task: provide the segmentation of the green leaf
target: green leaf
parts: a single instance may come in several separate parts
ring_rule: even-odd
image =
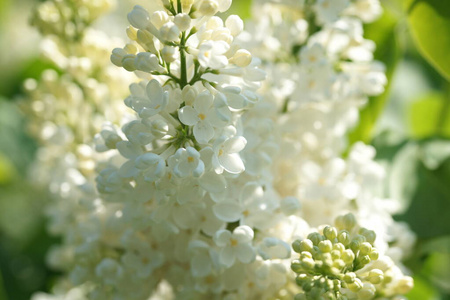
[[[439,300],[440,298],[438,293],[437,292],[430,283],[427,282],[424,278],[417,276],[415,277],[414,278],[414,287],[411,291],[411,292],[406,295],[408,300]]]
[[[446,292],[450,292],[450,254],[436,252],[429,255],[426,261],[423,268],[422,273],[428,277],[432,282],[442,290]]]
[[[412,104],[408,114],[409,114],[410,132],[411,136],[416,139],[422,139],[438,135],[442,137],[450,137],[450,110],[448,106],[448,102],[442,93],[434,92],[420,98]]]
[[[16,175],[16,171],[14,166],[6,156],[0,152],[0,186],[11,182],[12,180]]]
[[[413,38],[419,50],[426,60],[444,77],[450,81],[450,56],[449,52],[450,46],[450,1],[444,0],[406,0],[406,6],[408,13],[408,20]]]
[[[249,19],[251,16],[251,8],[252,0],[239,0],[237,1],[233,1],[231,8],[228,10],[224,16],[225,17],[233,14],[237,15],[244,20]]]
[[[406,221],[419,238],[432,238],[446,235],[450,235],[450,219],[445,213],[450,211],[450,179],[450,158],[443,162],[437,169],[433,170],[427,169],[421,160],[418,164],[417,171],[418,180],[414,195],[413,194],[411,204],[405,214],[396,217],[396,219]],[[416,175],[412,174],[405,178],[405,181]]]
[[[365,38],[375,41],[377,48],[374,54],[375,59],[384,63],[386,67],[386,74],[388,82],[384,93],[379,96],[370,98],[367,106],[362,109],[360,113],[360,121],[357,127],[349,134],[349,144],[351,145],[359,140],[367,143],[371,142],[373,130],[385,106],[388,99],[391,84],[394,71],[399,60],[401,52],[401,48],[397,39],[396,33],[397,19],[388,9],[377,22],[365,26]]]

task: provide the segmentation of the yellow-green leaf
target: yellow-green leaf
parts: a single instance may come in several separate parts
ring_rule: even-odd
[[[420,98],[412,104],[409,113],[410,133],[413,138],[420,139],[426,138],[438,135],[442,137],[450,137],[450,112],[447,106],[446,100],[443,94],[435,92],[437,93],[432,93]]]
[[[407,0],[408,18],[409,25],[412,33],[413,38],[421,53],[434,68],[444,77],[450,81],[450,1],[446,0]]]

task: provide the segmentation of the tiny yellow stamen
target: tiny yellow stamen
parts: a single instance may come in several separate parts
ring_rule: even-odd
[[[203,114],[199,114],[198,116],[201,120],[205,120],[206,116]]]
[[[189,156],[187,159],[188,162],[191,163],[195,161],[195,159],[194,158]]]
[[[231,245],[232,246],[237,246],[238,245],[238,241],[234,239],[230,239]]]

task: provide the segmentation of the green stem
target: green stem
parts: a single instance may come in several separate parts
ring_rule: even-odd
[[[180,50],[181,69],[180,88],[182,89],[188,84],[187,77],[186,55],[185,42],[186,44],[185,32],[183,32],[182,35],[179,48]]]
[[[179,14],[182,13],[182,7],[181,0],[178,0],[177,3],[177,9]]]

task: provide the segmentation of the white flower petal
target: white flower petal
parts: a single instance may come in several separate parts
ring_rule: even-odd
[[[200,119],[198,116],[198,112],[193,108],[189,106],[185,106],[179,110],[179,117],[181,122],[186,125],[191,126],[195,125],[196,123],[200,121]]]
[[[209,122],[205,121],[201,121],[194,125],[194,135],[197,141],[201,144],[206,144],[213,138],[215,133],[213,128]]]
[[[211,92],[207,91],[200,94],[199,94],[194,103],[194,107],[197,112],[200,113],[206,114],[212,105],[213,103],[213,96],[209,93]]]
[[[199,180],[199,183],[202,188],[211,193],[220,193],[224,191],[226,187],[227,183],[225,178],[223,176],[218,174],[213,171],[214,172],[209,172],[204,174]]]
[[[232,174],[238,174],[244,171],[245,170],[245,166],[242,160],[239,155],[240,154],[232,153],[234,154],[223,155],[219,156],[218,159],[221,166],[228,172]]]
[[[196,277],[204,277],[208,275],[211,271],[211,263],[210,258],[204,255],[202,255],[203,253],[194,256],[191,261],[191,271],[193,276]]]
[[[234,238],[240,243],[248,243],[252,241],[254,237],[254,233],[252,229],[248,226],[244,225],[236,228],[233,232],[233,238]]]
[[[241,206],[234,202],[228,201],[226,202],[222,202],[217,204],[213,206],[213,211],[217,218],[223,221],[228,222],[233,222],[237,221],[241,218],[241,214],[242,210]]]
[[[146,91],[147,95],[151,102],[162,102],[162,100],[164,96],[164,92],[162,87],[158,81],[154,79],[148,83],[146,87]]]
[[[223,148],[226,153],[237,153],[243,150],[245,147],[247,143],[247,141],[244,137],[240,136],[236,137],[234,137],[225,141],[224,146]]]
[[[249,263],[253,261],[256,257],[256,254],[254,250],[250,244],[240,244],[236,246],[236,253],[235,253],[239,261],[240,261],[243,263]]]
[[[221,250],[219,258],[220,262],[227,267],[230,267],[235,263],[236,257],[234,250],[230,247],[226,247]]]
[[[213,239],[217,246],[222,247],[226,246],[230,241],[232,235],[230,231],[226,230],[220,230],[216,232]]]

